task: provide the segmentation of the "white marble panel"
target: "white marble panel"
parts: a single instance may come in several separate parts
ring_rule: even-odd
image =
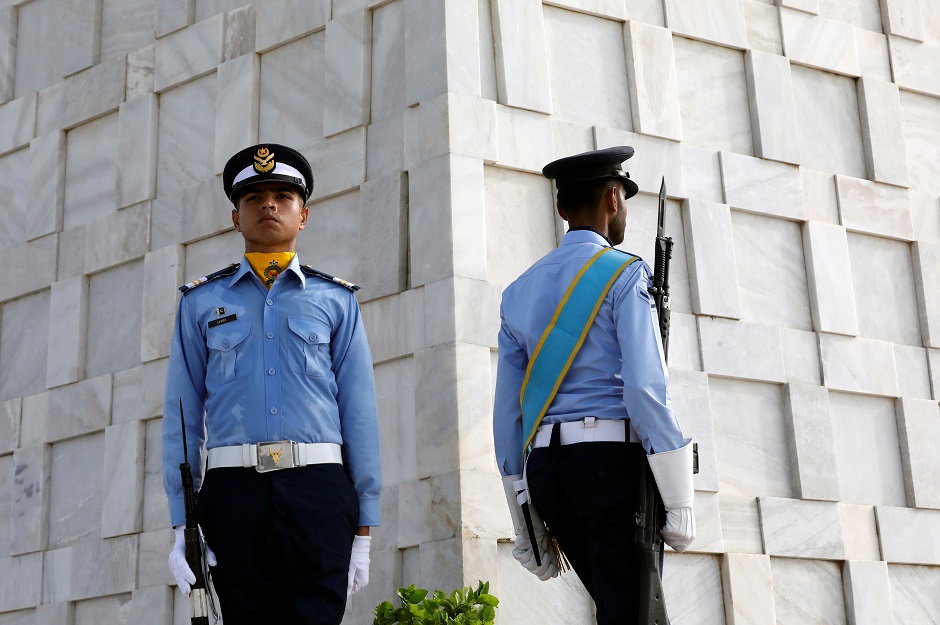
[[[940,459],[933,448],[933,442],[940,439],[940,410],[937,403],[928,399],[900,398],[896,402],[901,459],[907,503],[910,507],[925,508],[940,508],[940,495],[936,487],[940,477]]]
[[[783,357],[778,327],[768,326],[702,316],[698,318],[703,367],[707,373],[720,376],[782,383],[785,379]]]
[[[617,0],[550,0],[545,4],[550,4],[557,7],[569,9],[579,12],[600,17],[604,17],[623,21],[629,19],[638,19],[635,17],[628,17],[629,10],[625,5]]]
[[[260,56],[253,54],[244,54],[218,66],[216,83],[214,165],[212,173],[222,173],[226,163],[231,156],[245,147],[258,142],[260,100],[259,91],[261,68]]]
[[[324,99],[324,133],[328,136],[362,125],[368,125],[370,118],[372,62],[371,49],[372,20],[370,11],[355,11],[333,19],[326,25]]]
[[[84,225],[106,216],[113,216],[117,208],[117,173],[119,153],[119,118],[117,114],[112,114],[74,128],[67,133],[65,144],[64,206],[63,227],[69,229]],[[99,252],[107,254],[107,249]]]
[[[513,536],[513,529],[499,472],[471,471],[462,471],[457,474],[460,482],[453,488],[448,484],[450,475],[432,478],[432,500],[434,520],[434,536],[453,534],[457,536],[469,534],[475,537],[488,537],[494,539],[501,539]]]
[[[27,224],[33,211],[41,212],[37,206],[33,206],[28,200],[28,186],[22,185],[22,180],[27,180],[31,172],[29,154],[28,150],[22,149],[0,157],[0,194],[5,198],[4,219],[0,221],[0,251],[17,245],[27,240],[26,232]]]
[[[918,564],[937,566],[940,562],[940,510],[921,510],[880,505],[874,508],[878,524],[880,542],[884,560],[889,563]]]
[[[72,548],[68,547],[62,549],[48,550],[43,553],[43,599],[48,604],[67,602],[71,596],[71,578],[72,568],[71,564]]]
[[[135,589],[132,594],[130,623],[137,623],[150,622],[154,625],[171,625],[173,604],[173,588],[164,585]]]
[[[839,482],[828,393],[825,387],[791,383],[784,388],[784,413],[791,463],[791,477],[794,495],[802,499],[838,501],[840,497]],[[765,543],[769,540],[765,534]]]
[[[95,625],[108,621],[117,625],[131,625],[130,618],[132,610],[131,593],[91,598],[75,603],[75,625]],[[180,593],[180,598],[186,600],[187,610],[190,602]]]
[[[401,113],[405,106],[405,47],[404,2],[393,2],[377,7],[372,14],[371,104],[371,119],[373,124]]]
[[[497,349],[496,338],[499,331],[499,311],[502,287],[484,281],[462,278],[454,278],[428,283],[425,287],[426,310],[425,329],[425,343],[429,347],[455,341],[476,345],[481,345]]]
[[[260,110],[259,135],[265,141],[292,145],[307,145],[323,139],[323,89],[315,88],[304,92],[302,97],[283,97],[265,98]],[[261,56],[261,93],[279,93],[292,94],[298,84],[319,85],[323,83],[325,62],[325,32],[321,31],[274,49]]]
[[[142,506],[144,471],[144,455],[145,429],[143,421],[134,421],[106,427],[105,434],[103,466],[101,536],[106,538],[139,532],[142,527]]]
[[[886,32],[895,35],[918,41],[924,41],[924,30],[920,4],[917,0],[887,0],[881,3],[882,22]]]
[[[803,204],[807,220],[840,225],[838,203],[835,185],[835,175],[802,167],[800,167],[803,193]]]
[[[243,248],[241,236],[234,230],[231,214],[233,206],[224,193],[220,176],[212,176],[192,185],[183,187],[182,191],[168,197],[169,203],[152,202],[153,226],[156,235],[157,220],[171,220],[173,227],[163,227],[167,230],[173,229],[178,234],[170,241],[161,241],[165,244],[172,243],[194,241],[220,233],[229,233],[241,243],[236,247]],[[200,207],[195,210],[187,210],[186,207]],[[157,248],[156,243],[151,243],[151,249]]]
[[[50,311],[55,311],[55,322],[49,325],[46,385],[50,388],[78,381],[84,377],[85,351],[85,332],[87,317],[87,308],[88,282],[86,276],[82,275],[54,283],[51,290]]]
[[[741,318],[742,311],[739,294],[730,210],[726,205],[691,199],[683,203],[683,224],[687,250],[693,313],[733,318]]]
[[[503,149],[499,154],[512,166],[520,162],[519,168],[541,170],[540,159],[551,158],[551,134],[549,118],[544,115],[497,105],[490,101],[475,97],[452,93],[448,93],[425,100],[418,106],[407,109],[404,114],[404,168],[409,169],[417,163],[450,153],[481,158],[488,162],[496,162],[500,142]],[[543,137],[540,147],[532,146],[532,136]]]
[[[743,0],[742,4],[744,13],[748,49],[776,55],[783,55],[782,37],[778,9],[771,3],[749,0]]]
[[[218,13],[224,13],[233,11],[242,6],[247,4],[245,0],[196,0],[195,13],[196,22],[212,16]],[[361,4],[364,0],[345,0],[346,3],[353,2],[358,2]],[[344,0],[336,0],[337,7],[344,2]]]
[[[404,115],[397,115],[369,125],[367,129],[367,181],[393,175],[399,175],[404,168]]]
[[[724,202],[718,151],[681,144],[680,149],[683,177],[685,183],[687,196],[691,198],[718,203]]]
[[[143,366],[116,372],[112,377],[112,406],[111,423],[115,424],[141,419],[140,412],[142,378]]]
[[[738,51],[680,38],[674,38],[674,47],[682,123],[683,141],[695,146],[726,150],[748,155],[753,155],[753,145],[745,70],[744,55]]]
[[[422,478],[457,470],[460,463],[457,435],[459,427],[458,418],[459,390],[457,385],[442,385],[443,381],[455,379],[457,368],[457,347],[451,343],[420,351],[415,354],[415,409],[416,447],[422,450],[417,459],[418,478]]]
[[[915,625],[931,625],[940,611],[940,596],[934,590],[940,582],[940,572],[936,567],[889,565],[888,569],[894,622]]]
[[[800,142],[801,164],[812,169],[864,178],[866,173],[860,125],[856,85],[853,79],[798,66],[791,66]]]
[[[545,622],[591,623],[593,619],[593,601],[576,575],[567,574],[542,582],[524,569],[512,555],[513,542],[501,542],[497,544],[498,556],[496,572],[491,581],[490,592],[499,597],[498,617],[501,623]]]
[[[916,293],[922,340],[924,345],[930,347],[940,347],[940,296],[940,244],[918,241],[914,245],[912,250],[913,270],[913,280]]]
[[[225,18],[222,13],[156,40],[155,60],[154,87],[155,92],[161,92],[181,83],[200,77],[214,70],[222,62]],[[291,14],[292,22],[297,22],[296,16],[304,13]],[[259,21],[264,12],[259,11]],[[264,4],[269,7],[272,2]]]
[[[899,388],[899,397],[905,397],[919,399],[931,399],[931,389],[927,349],[917,346],[910,346],[895,344],[894,348]]]
[[[330,18],[331,6],[330,0],[272,0],[258,4],[256,12],[257,17],[255,49],[259,52],[264,52],[323,28]]]
[[[672,401],[672,406],[682,428],[684,436],[691,437],[698,443],[700,472],[694,476],[694,486],[697,491],[719,492],[719,478],[714,427],[709,394],[708,377],[704,373],[679,370],[669,371],[669,389]],[[695,549],[700,551],[700,546],[696,543]]]
[[[88,224],[86,231],[84,267],[86,273],[92,273],[135,259],[141,258],[146,254],[149,243],[150,203],[144,202],[135,206],[121,210],[112,216],[106,216]]]
[[[62,21],[69,26],[62,29],[58,46],[61,53],[61,72],[64,77],[88,68],[98,63],[101,39],[102,0],[67,0],[61,3]]]
[[[440,93],[451,92],[480,97],[481,91],[479,20],[479,3],[475,0],[404,0],[405,16],[405,69],[406,105],[412,105]]]
[[[797,115],[793,92],[793,87],[789,63],[786,58],[778,55],[749,50],[745,56],[745,65],[748,91],[751,128],[754,139],[754,151],[757,156],[794,164],[800,164],[800,148],[797,127]]]
[[[49,394],[48,419],[46,425],[46,440],[52,442],[93,432],[107,426],[109,422],[112,396],[112,380],[109,374],[54,389]]]
[[[46,423],[48,419],[50,393],[48,391],[34,395],[27,396],[22,398],[22,407],[20,441],[20,447],[27,447],[45,442],[46,430]]]
[[[424,296],[423,287],[396,295],[365,303],[362,307],[363,320],[369,338],[374,363],[381,363],[415,353],[424,346]],[[395,330],[388,331],[389,327]]]
[[[678,312],[673,308],[670,320],[670,331],[669,354],[670,367],[677,370],[696,371],[702,371],[701,359],[696,321],[694,315]]]
[[[11,452],[0,457],[0,558],[5,558],[11,556],[12,497],[13,493],[13,456]],[[0,434],[4,434],[2,425],[0,425]],[[2,404],[0,410],[3,410]]]
[[[0,154],[6,153],[28,144],[32,138],[36,127],[37,107],[37,96],[34,92],[24,96],[0,105]]]
[[[852,269],[850,264],[848,242],[846,233],[843,227],[809,220],[803,227],[803,247],[806,264],[806,271],[814,329],[821,332],[832,332],[851,335],[858,333],[854,291],[851,287]]]
[[[225,14],[225,30],[223,46],[223,63],[240,56],[253,53],[255,49],[257,20],[256,15],[256,4],[250,3],[233,9]],[[238,5],[242,4],[244,0],[235,0],[234,4]]]
[[[773,558],[770,563],[773,576],[773,590],[776,613],[776,623],[780,625],[802,625],[809,623],[824,625],[846,625],[846,618],[841,567],[838,563],[784,558]]]
[[[815,333],[784,328],[780,329],[785,371],[787,382],[797,382],[820,386],[822,382],[821,374],[818,341]]]
[[[635,148],[635,156],[623,163],[623,167],[637,184],[640,191],[658,196],[662,180],[665,176],[668,197],[683,198],[687,196],[681,159],[680,143],[668,140],[595,125],[595,141],[598,149],[619,145],[628,145]],[[563,156],[556,151],[557,156]]]
[[[175,319],[177,296],[177,287],[185,281],[182,270],[184,265],[185,253],[183,246],[170,245],[148,253],[144,261],[144,278],[148,287],[143,293],[141,332],[141,360],[145,362],[169,355],[170,343]]]
[[[413,358],[405,358],[377,365],[374,369],[380,433],[383,447],[382,460],[383,485],[392,486],[417,479],[417,461],[415,421],[415,371]],[[398,499],[394,505],[396,512],[393,517],[397,519]]]
[[[146,422],[145,443],[143,513],[142,529],[145,533],[169,528],[169,522],[168,505],[163,486],[162,443],[162,419],[154,419]]]
[[[42,579],[42,553],[34,553],[15,557],[0,559],[0,579],[6,580],[0,588],[0,611],[6,612],[38,605],[41,601]]]
[[[900,88],[924,94],[936,96],[940,95],[940,75],[934,70],[940,63],[940,46],[916,42],[892,36],[889,39],[889,50],[894,80]]]
[[[901,101],[902,123],[904,131],[904,140],[907,151],[911,187],[935,197],[940,194],[940,161],[937,148],[940,143],[940,99],[917,94],[901,90],[900,95]]]
[[[693,38],[734,48],[743,49],[747,48],[747,40],[743,8],[739,0],[719,0],[708,5],[690,0],[664,0],[666,24],[673,32]]]
[[[819,14],[828,18],[853,25],[858,29],[866,29],[878,33],[882,33],[882,18],[878,0],[857,0],[853,2],[844,2],[840,0],[819,0]]]
[[[312,145],[299,148],[308,157],[316,182],[309,201],[314,201],[348,191],[358,186],[365,180],[366,166],[366,127],[359,127],[331,137]]]
[[[881,554],[876,520],[873,506],[868,506],[845,504],[840,503],[839,508],[842,525],[842,530],[845,547],[845,560],[859,560],[876,561],[881,559]]]
[[[776,216],[799,221],[804,219],[800,172],[797,167],[722,151],[720,155],[721,170],[725,202],[733,208]]]
[[[887,37],[882,34],[862,29],[855,29],[855,36],[861,76],[875,80],[890,82],[892,78]]]
[[[35,126],[37,135],[45,134],[62,128],[65,124],[67,101],[67,81],[61,81],[38,92]]]
[[[484,193],[486,236],[487,276],[490,281],[501,286],[507,286],[532,264],[555,247],[553,215],[553,205],[550,183],[544,177],[495,167],[485,167],[484,172]]]
[[[13,454],[13,472],[9,550],[12,555],[43,550],[48,546],[48,526],[50,510],[51,453],[49,445],[38,444],[15,450]]]
[[[188,281],[205,275],[233,263],[240,262],[244,253],[244,241],[236,231],[233,230],[224,234],[200,240],[187,246],[184,273],[184,280]]]
[[[0,104],[13,99],[16,45],[17,10],[11,7],[0,8]]]
[[[499,102],[506,105],[552,114],[552,94],[549,71],[554,60],[548,53],[556,43],[551,38],[551,19],[556,13],[554,9],[548,9],[549,26],[543,16],[543,8],[540,0],[496,0],[491,3],[493,33],[495,45],[497,83]]]
[[[20,432],[22,401],[21,397],[3,402],[0,402],[0,454],[8,454],[20,447]],[[0,547],[0,556],[4,555],[5,550]]]
[[[140,364],[141,316],[143,281],[143,262],[137,261],[98,273],[90,278],[87,341],[86,375],[90,377],[134,367]],[[113,311],[122,311],[121,315],[115,315]],[[122,284],[121,288],[114,287]]]
[[[431,499],[431,479],[415,480],[398,484],[399,498],[397,511],[398,527],[398,548],[414,547],[432,540],[431,521],[432,510]]]
[[[875,181],[906,187],[909,183],[906,148],[902,139],[903,131],[899,92],[896,84],[867,78],[862,78],[858,83],[858,95],[866,164],[869,178]]]
[[[119,208],[154,198],[156,181],[159,105],[159,100],[156,95],[148,93],[129,100],[121,105],[118,116],[118,161],[121,166],[116,168],[117,204]]]
[[[124,100],[125,90],[125,61],[124,56],[107,60],[67,79],[65,83],[66,98],[63,125],[69,127],[77,125],[106,113],[116,110]]]
[[[74,545],[72,556],[72,597],[77,600],[134,590],[136,579],[138,540],[136,535],[86,542]]]
[[[834,502],[806,501],[776,498],[760,497],[759,505],[763,539],[766,553],[771,556],[805,558],[829,560],[844,560],[845,554],[838,504]]]
[[[129,52],[154,43],[154,16],[157,6],[163,4],[163,0],[102,0],[103,7],[101,29],[101,59],[119,58]]]
[[[362,222],[360,236],[360,257],[355,279],[362,281],[363,290],[359,294],[360,302],[404,291],[406,283],[407,259],[407,179],[402,173],[369,181],[361,186],[360,200],[362,208]]]
[[[25,239],[29,240],[62,230],[66,175],[66,132],[54,131],[31,140],[28,155],[29,170],[26,176],[30,206],[25,225]]]
[[[722,559],[722,585],[726,618],[731,625],[756,625],[776,622],[774,582],[770,557],[763,555],[728,553]]]
[[[757,498],[752,496],[731,495],[724,493],[718,493],[722,530],[722,539],[724,550],[728,553],[740,553],[763,554],[763,547]]]
[[[298,238],[297,252],[302,262],[307,263],[328,273],[358,284],[366,277],[355,275],[360,265],[360,237],[362,230],[364,206],[357,191],[312,204],[309,208],[309,218],[306,229]]]
[[[841,222],[846,229],[910,241],[913,237],[913,228],[907,191],[893,186],[884,185],[864,180],[837,175],[836,180]]]
[[[70,546],[98,538],[100,534],[102,490],[102,475],[104,444],[104,433],[99,433],[58,443],[52,446],[48,535],[49,547],[53,549]]]
[[[41,392],[46,389],[47,353],[48,326],[50,317],[50,291],[46,289],[33,295],[28,296],[3,304],[0,328],[0,368],[3,372],[0,382],[0,401],[16,397],[21,397]],[[23,328],[35,328],[37,332],[24,332]],[[13,247],[11,251],[29,251]]]
[[[62,36],[62,4],[55,0],[35,0],[22,5],[17,10],[17,30],[15,60],[15,84],[14,97],[18,98],[56,83],[62,78],[62,56],[57,46],[48,45],[48,42],[59,41]]]
[[[159,359],[145,364],[142,371],[141,406],[141,418],[146,419],[162,415],[168,365],[168,359]]]
[[[34,625],[73,625],[74,621],[74,604],[70,602],[62,602],[37,605],[34,615],[35,618]]]
[[[853,29],[850,25],[820,16],[815,16],[781,7],[780,14],[784,46],[787,57],[795,63],[848,76],[859,76],[860,72]]]
[[[212,176],[215,132],[216,75],[210,75],[160,95],[157,159],[157,197],[177,194],[181,188]]]
[[[669,30],[635,21],[629,21],[624,29],[628,76],[630,81],[631,110],[634,130],[641,133],[681,141],[682,133],[672,36]]]
[[[903,242],[857,234],[849,234],[848,243],[859,323],[859,336],[918,346],[922,343],[917,310],[910,245]]]
[[[832,392],[830,396],[830,404],[842,502],[875,505],[905,505],[904,484],[899,448],[894,402],[888,398],[869,397]]]
[[[910,189],[908,193],[912,217],[914,232],[914,238],[918,241],[933,243],[940,243],[940,200],[935,196]]]
[[[667,553],[663,570],[663,583],[665,599],[671,625],[726,625],[722,597],[720,559],[714,556],[688,554],[680,556]]]
[[[792,493],[785,421],[783,414],[783,400],[780,386],[711,377],[709,383],[712,416],[714,421],[721,492],[729,494],[790,497]]]
[[[893,347],[891,343],[871,339],[847,337],[822,332],[819,336],[820,342],[820,354],[825,385],[833,389],[856,393],[864,393],[893,397],[898,395],[898,389]]]
[[[157,39],[193,24],[195,14],[195,0],[162,0],[154,5],[154,34]]]

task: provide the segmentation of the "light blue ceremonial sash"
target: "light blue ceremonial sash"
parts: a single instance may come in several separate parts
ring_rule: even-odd
[[[523,453],[530,446],[541,421],[582,344],[605,297],[613,283],[626,267],[639,258],[635,256],[625,255],[611,248],[605,248],[593,255],[576,276],[556,309],[551,321],[543,333],[529,362],[520,393],[520,399],[523,415],[523,432],[528,433],[523,448]]]

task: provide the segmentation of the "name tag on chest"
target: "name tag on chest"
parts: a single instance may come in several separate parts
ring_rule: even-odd
[[[212,328],[228,323],[237,319],[237,314],[232,314],[208,322],[208,328]]]

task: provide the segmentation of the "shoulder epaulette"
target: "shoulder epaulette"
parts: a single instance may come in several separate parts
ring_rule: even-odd
[[[206,276],[185,284],[179,287],[180,293],[185,293],[201,285],[212,281],[218,278],[234,274],[240,266],[240,263],[234,263],[223,269],[212,273],[211,273]]]
[[[306,264],[301,265],[301,269],[306,276],[314,276],[325,280],[330,281],[345,287],[354,292],[361,290],[360,286],[318,270]]]

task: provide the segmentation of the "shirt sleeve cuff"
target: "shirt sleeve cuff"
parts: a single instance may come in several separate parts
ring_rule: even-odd
[[[378,526],[380,523],[380,507],[378,498],[360,498],[359,503],[360,509],[359,522],[359,526]]]
[[[184,501],[181,497],[180,499],[174,499],[169,501],[169,506],[171,526],[174,527],[185,524],[186,520],[185,515],[185,506]]]

